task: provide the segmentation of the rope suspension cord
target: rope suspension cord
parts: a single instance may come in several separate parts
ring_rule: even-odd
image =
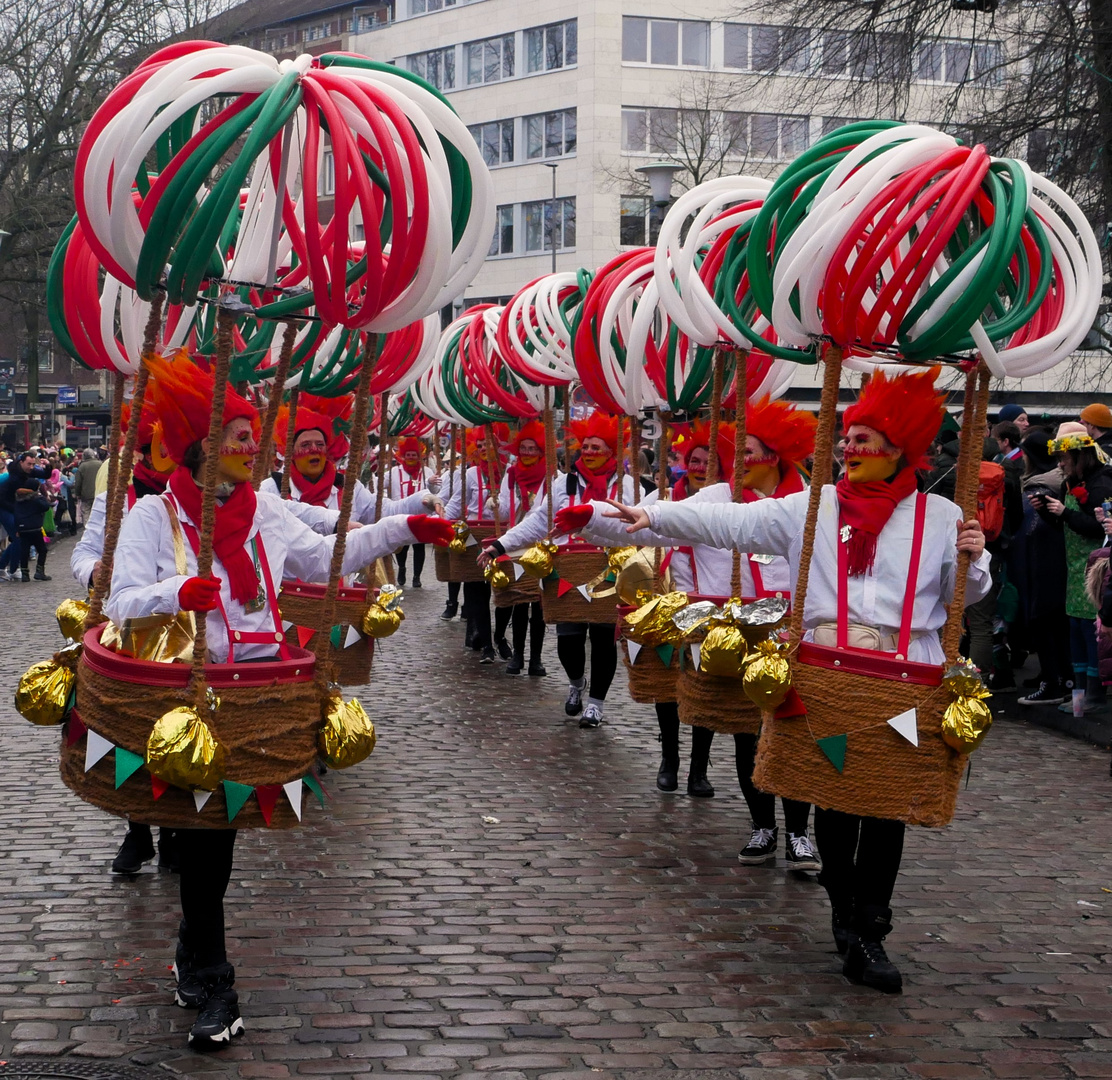
[[[263,419],[258,455],[256,459],[252,477],[252,487],[257,491],[260,485],[269,473],[271,465],[274,431],[290,368],[297,328],[295,323],[291,320],[285,323],[283,337],[266,413]]]
[[[280,494],[283,499],[289,499],[291,495],[291,474],[295,437],[296,420],[300,391],[300,387],[295,387],[292,391],[290,397],[288,422],[284,445],[284,459]]]
[[[546,384],[544,388],[544,408],[543,415],[545,446],[546,480],[547,536],[551,539],[553,527],[554,507],[554,479],[556,472],[556,444],[551,387]],[[565,450],[565,468],[568,463]],[[565,446],[566,442],[566,421],[565,423]],[[568,399],[565,395],[565,408]]]
[[[736,403],[735,416],[735,444],[733,470],[732,498],[734,503],[741,503],[743,498],[746,447],[747,365],[745,355],[739,355],[735,376]],[[741,589],[741,553],[734,550],[731,579],[731,597],[740,597]]]
[[[708,461],[705,485],[709,487],[717,483],[720,469],[717,446],[718,435],[721,419],[721,408],[724,386],[725,353],[723,347],[718,347],[715,352],[710,407],[710,423],[708,449]]]

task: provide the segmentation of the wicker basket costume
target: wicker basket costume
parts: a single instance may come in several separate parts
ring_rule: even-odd
[[[344,643],[349,625],[359,629],[372,599],[366,586],[340,586],[335,613],[335,622],[330,625],[324,609],[325,585],[285,579],[278,599],[283,620],[296,624],[287,631],[287,642],[292,645],[298,645],[296,627],[304,627],[317,632],[330,632],[332,625],[340,625],[342,635],[338,646],[332,650],[332,661],[335,665],[337,681],[346,686],[363,686],[369,681],[374,653],[374,639],[366,637],[360,631],[360,641],[345,647]]]
[[[245,664],[207,664],[206,679],[222,702],[209,724],[227,754],[226,779],[251,786],[284,784],[310,774],[317,758],[317,733],[321,723],[321,696],[314,680],[315,657],[304,650],[294,648],[291,659]],[[189,702],[190,664],[150,662],[120,655],[100,645],[101,626],[85,634],[83,654],[77,670],[76,704],[72,712],[87,728],[116,745],[143,757],[153,724],[162,714]],[[212,829],[268,827],[257,802],[250,798],[230,823],[222,784],[198,812],[192,792],[170,787],[155,800],[149,773],[142,767],[117,789],[115,782],[114,754],[110,753],[85,772],[86,734],[72,742],[62,738],[61,778],[80,798],[109,812],[151,825]],[[269,828],[294,828],[300,822],[284,796],[275,803]]]
[[[545,623],[607,623],[613,625],[617,620],[616,596],[587,601],[579,591],[578,586],[587,584],[606,571],[608,564],[607,552],[594,546],[572,542],[553,556],[554,575],[542,582],[542,604]],[[573,587],[558,595],[560,581],[569,582]]]
[[[483,570],[478,564],[476,559],[482,547],[471,544],[467,546],[463,552],[455,552],[445,548],[436,547],[434,554],[436,580],[440,582],[477,582],[485,580]],[[496,535],[496,529],[494,523],[476,522],[467,522],[471,534],[479,543]]]
[[[651,704],[672,702],[676,700],[676,682],[680,669],[680,647],[674,647],[670,662],[666,667],[655,647],[643,646],[633,660],[629,659],[629,641],[623,636],[620,640],[620,653],[627,673],[629,694],[633,701],[644,704]],[[636,609],[627,605],[618,608],[618,620]]]
[[[492,589],[495,608],[511,607],[524,603],[540,602],[542,597],[540,582],[535,578],[523,573],[516,581],[512,581],[511,585],[505,589]]]
[[[677,703],[679,719],[684,724],[703,727],[724,734],[744,733],[755,735],[761,730],[761,713],[745,694],[740,679],[708,675],[695,667],[689,651],[685,651],[681,669],[676,680],[674,699]]]

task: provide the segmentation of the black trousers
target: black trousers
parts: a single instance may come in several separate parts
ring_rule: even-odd
[[[468,625],[473,628],[480,648],[484,649],[492,647],[492,640],[490,606],[491,586],[485,581],[463,582],[464,611]]]
[[[29,562],[30,550],[33,546],[37,554],[37,568],[42,569],[45,564],[49,548],[40,528],[33,531],[19,531],[21,569],[27,572]]]
[[[236,830],[202,829],[180,829],[175,831],[179,848],[180,890],[183,941],[193,954],[197,968],[205,968],[226,962],[224,899],[231,875]]]
[[[448,592],[447,604],[458,604],[459,600],[461,584],[460,582],[447,582]]]
[[[889,908],[902,857],[905,825],[898,821],[850,815],[838,811],[815,808],[815,836],[823,866],[819,881],[826,888],[835,911],[848,912],[885,911]]]
[[[413,582],[420,580],[425,560],[425,544],[414,544],[397,549],[396,555],[399,577],[404,579],[406,572],[407,555],[411,546],[413,551]]]
[[[617,646],[614,635],[614,627],[610,624],[599,624],[559,623],[557,627],[557,649],[558,657],[570,682],[577,682],[583,678],[586,667],[586,647],[589,636],[591,647],[591,674],[588,696],[601,701],[605,699],[615,674],[617,666]]]
[[[735,746],[735,764],[740,785],[755,827],[770,829],[775,828],[775,796],[758,790],[752,780],[758,736],[744,733],[735,733],[733,737]],[[787,833],[799,835],[806,832],[810,813],[810,803],[786,799],[781,799]]]

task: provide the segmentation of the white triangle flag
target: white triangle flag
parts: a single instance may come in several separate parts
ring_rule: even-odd
[[[349,625],[347,631],[344,643],[344,649],[348,648],[357,643],[361,640],[361,636],[355,625]]]
[[[283,785],[283,789],[290,803],[293,810],[299,821],[302,819],[302,797],[303,785],[302,780],[298,779]]]
[[[465,547],[477,546],[479,542],[475,536],[470,533],[465,543]]]
[[[634,663],[642,648],[641,644],[627,638],[627,645],[629,660],[630,664]]]
[[[197,790],[192,793],[194,799],[197,812],[200,813],[214,792],[211,791]]]
[[[524,567],[517,563],[513,563],[515,580],[519,580],[525,572]]]
[[[701,663],[701,646],[698,644],[691,644],[691,652],[694,665],[696,670],[700,669]]]
[[[92,768],[114,748],[114,744],[90,729],[87,733],[87,741],[84,771],[87,772]]]
[[[916,709],[912,708],[888,720],[886,723],[913,745],[918,746],[917,723]]]
[[[588,585],[585,584],[577,586],[577,590],[584,598],[588,602],[593,602]]]
[[[282,620],[282,626],[284,631],[288,631],[294,627],[294,623],[287,620]]]

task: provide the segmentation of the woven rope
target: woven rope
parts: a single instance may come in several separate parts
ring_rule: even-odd
[[[498,467],[498,454],[493,426],[489,422],[485,427],[485,444],[488,467],[489,471],[488,475],[493,511],[495,531],[494,536],[499,535],[502,531],[499,505],[501,480]],[[484,507],[478,507],[478,517],[482,517]]]
[[[283,339],[270,393],[267,411],[263,419],[259,449],[252,476],[252,486],[257,491],[261,483],[270,472],[273,450],[274,431],[291,363],[293,349],[296,337],[296,324],[291,320],[285,324]]]
[[[556,474],[556,440],[553,411],[551,403],[551,389],[547,384],[544,388],[544,410],[543,417],[545,442],[546,488],[547,536],[551,538],[553,529],[554,509],[554,489],[553,479]],[[565,456],[565,466],[567,466],[567,461]]]
[[[283,499],[289,499],[291,495],[292,466],[294,451],[296,420],[299,402],[300,388],[295,386],[290,395],[287,429],[285,434],[284,447],[284,455],[280,494]]]
[[[494,606],[498,608],[512,607],[522,603],[541,602],[541,596],[540,581],[524,573],[506,589],[492,591]]]
[[[371,601],[365,596],[357,598],[342,597],[337,599],[334,609],[330,612],[326,611],[325,597],[300,595],[295,592],[283,590],[278,597],[282,619],[319,632],[336,625],[359,627]]]
[[[721,407],[724,385],[725,354],[722,347],[715,349],[710,408],[710,424],[708,448],[708,461],[705,485],[709,486],[718,482],[720,469],[717,444],[721,417]]]
[[[679,649],[675,648],[670,664],[666,667],[654,648],[644,647],[632,663],[629,658],[628,642],[623,638],[621,644],[621,656],[627,672],[629,694],[633,701],[644,704],[654,704],[658,702],[674,702],[676,698],[676,685],[679,674]]]
[[[761,712],[746,696],[742,688],[741,680],[708,675],[686,662],[676,681],[675,694],[680,722],[688,725],[705,727],[717,732],[757,734],[761,724]]]
[[[547,579],[542,583],[542,604],[545,623],[568,622],[616,624],[617,618],[616,596],[593,601],[586,600],[576,588],[568,589],[563,596],[557,596],[557,580]],[[608,561],[607,553],[600,551],[561,552],[554,557],[557,579],[563,579],[576,586],[590,582],[606,568]]]
[[[434,566],[437,580],[443,582],[475,582],[484,580],[483,570],[477,563],[474,546],[470,546],[462,552],[456,552],[440,547],[434,548]],[[490,524],[477,524],[470,525],[471,535],[480,542],[494,537],[494,526]]]
[[[739,352],[735,368],[735,448],[733,468],[732,500],[736,505],[742,502],[744,490],[745,460],[747,432],[746,426],[747,422],[746,410],[747,400],[747,365],[745,356]],[[731,577],[731,596],[741,597],[741,553],[735,550],[733,554]]]

